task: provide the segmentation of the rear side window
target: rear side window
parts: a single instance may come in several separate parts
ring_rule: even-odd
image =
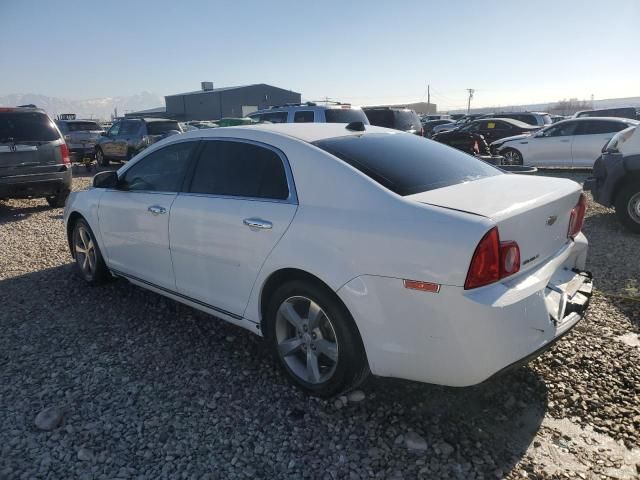
[[[150,135],[161,135],[167,133],[171,131],[181,131],[178,122],[173,121],[169,121],[165,122],[159,121],[161,122],[148,122],[146,126],[147,126],[147,133]]]
[[[503,174],[498,169],[478,159],[442,144],[409,134],[386,134],[380,133],[332,138],[314,142],[316,146],[334,155],[360,171],[391,191],[404,196],[492,176]]]
[[[59,133],[54,124],[45,114],[37,112],[0,112],[0,143],[13,142],[46,142],[58,140],[60,137]]]
[[[324,110],[326,123],[342,123],[361,122],[367,126],[370,122],[363,111],[359,109],[345,108],[332,108]]]
[[[189,157],[196,143],[192,142],[181,142],[164,147],[149,154],[135,164],[124,173],[123,180],[126,189],[132,191],[145,191],[176,192],[180,191],[181,187],[188,164]]]
[[[82,131],[95,131],[102,130],[100,126],[99,126],[97,122],[67,122],[66,124],[67,130],[71,132]]]
[[[294,123],[313,123],[315,118],[314,117],[314,112],[312,111],[297,111],[294,115]]]
[[[250,143],[227,141],[206,141],[197,163],[189,191],[193,193],[256,198],[284,200],[290,196],[283,162],[279,155],[272,150]]]
[[[612,133],[620,131],[627,127],[626,123],[602,120],[595,120],[593,121],[589,121],[579,122],[576,131],[575,135],[582,135],[601,134]]]
[[[395,113],[396,120],[394,128],[405,131],[410,130],[421,130],[421,123],[419,118],[415,112],[410,110],[396,110]]]
[[[134,135],[138,133],[140,128],[140,123],[135,121],[125,121],[121,123],[120,134],[123,135]]]

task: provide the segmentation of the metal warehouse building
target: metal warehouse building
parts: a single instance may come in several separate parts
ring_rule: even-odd
[[[226,117],[242,117],[256,110],[267,107],[287,103],[300,103],[302,94],[265,84],[256,84],[231,87],[213,88],[213,82],[202,82],[202,88],[196,91],[165,96],[166,110],[165,116],[183,121],[194,120],[216,120]]]

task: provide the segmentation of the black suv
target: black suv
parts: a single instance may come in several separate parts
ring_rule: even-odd
[[[369,121],[372,125],[394,129],[415,134],[421,136],[423,135],[422,125],[419,117],[415,111],[407,109],[384,107],[368,107],[363,109]]]
[[[108,166],[110,160],[129,160],[143,149],[160,140],[172,135],[182,133],[182,129],[176,120],[156,118],[145,118],[141,119],[125,119],[114,122],[107,132],[103,133],[98,139],[95,148],[96,161],[103,166]]]
[[[44,197],[51,207],[63,207],[70,192],[72,177],[69,150],[58,128],[43,110],[36,108],[0,108],[0,199],[19,198]]]

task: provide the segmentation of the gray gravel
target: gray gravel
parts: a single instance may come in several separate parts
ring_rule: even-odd
[[[427,479],[436,478],[639,478],[640,472],[640,348],[619,339],[640,332],[639,262],[640,238],[622,232],[610,211],[591,204],[585,230],[592,244],[589,267],[594,273],[598,290],[588,315],[574,333],[536,361],[486,385],[465,389],[453,389],[391,379],[373,378],[350,396],[325,401],[307,397],[291,387],[268,353],[261,338],[122,281],[91,289],[73,274],[59,209],[49,209],[42,200],[0,202],[0,439],[0,478],[210,478]],[[85,188],[89,181],[89,176],[74,178],[74,189]]]

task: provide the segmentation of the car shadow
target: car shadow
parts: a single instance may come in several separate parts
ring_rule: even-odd
[[[355,463],[379,478],[390,478],[400,465],[404,478],[469,478],[474,471],[492,478],[505,476],[521,459],[539,428],[547,407],[547,388],[539,376],[527,367],[472,388],[448,388],[388,378],[371,378],[361,387],[366,397],[363,401],[343,403],[313,398],[292,387],[261,337],[119,279],[100,287],[90,287],[75,274],[75,267],[70,264],[0,280],[0,321],[5,332],[0,343],[4,358],[19,358],[3,367],[4,387],[0,386],[0,411],[13,411],[5,429],[18,429],[35,438],[38,434],[31,425],[37,412],[49,405],[63,402],[70,413],[66,421],[73,428],[63,433],[67,441],[98,451],[111,444],[124,464],[134,464],[151,443],[160,454],[158,462],[186,439],[198,438],[198,444],[189,452],[190,462],[208,464],[219,447],[218,464],[227,466],[232,459],[224,457],[229,436],[241,439],[248,450],[264,443],[264,432],[277,431],[289,441],[287,451],[305,461],[310,450],[330,478],[346,478]],[[283,474],[267,455],[253,456],[252,466],[260,478],[280,478]],[[137,425],[145,433],[114,439],[109,424]],[[426,440],[423,450],[408,450],[405,439],[413,431]]]
[[[17,206],[14,200],[6,201],[0,201],[0,224],[4,224],[26,220],[28,218],[33,214],[54,209],[48,205],[45,199],[31,199],[28,206]],[[16,201],[22,203],[22,200]]]

